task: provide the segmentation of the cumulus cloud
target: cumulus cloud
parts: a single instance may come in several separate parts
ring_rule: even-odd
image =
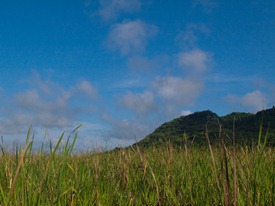
[[[33,77],[33,82],[36,82],[37,84],[32,83],[29,88],[22,92],[16,93],[4,112],[4,117],[0,122],[0,131],[3,133],[14,133],[26,130],[27,127],[32,124],[35,126],[45,127],[64,128],[72,126],[74,122],[80,115],[84,115],[91,112],[87,106],[87,103],[96,98],[96,90],[92,84],[85,80],[79,82],[73,86],[67,89],[62,88],[60,85],[47,81],[43,81],[37,77]],[[76,100],[79,103],[74,104]]]
[[[144,115],[145,114],[156,110],[157,108],[157,106],[155,102],[155,98],[153,93],[148,91],[144,91],[146,92],[139,94],[127,93],[123,98],[123,103],[125,107],[131,110],[140,115]]]
[[[244,95],[241,99],[241,103],[243,106],[247,106],[252,108],[253,109],[257,111],[261,110],[265,108],[267,104],[267,100],[265,95],[261,92],[258,90],[251,92]]]
[[[136,21],[126,21],[122,23],[113,25],[109,33],[109,35],[107,41],[107,45],[110,49],[117,50],[123,55],[131,54],[140,52],[144,50],[146,46],[149,37],[151,37],[155,35],[157,31],[157,27],[152,25],[150,25],[138,20],[134,20]]]
[[[166,120],[172,118],[193,113],[189,110],[182,110],[183,107],[194,105],[196,99],[201,93],[204,86],[203,81],[193,76],[188,76],[183,78],[172,76],[156,77],[151,84],[143,92],[139,93],[127,92],[120,101],[124,107],[134,112],[133,119],[114,119],[108,116],[103,119],[111,125],[111,130],[108,134],[108,136],[117,138],[138,139],[144,137],[148,134],[162,122]]]
[[[175,105],[188,106],[194,103],[194,100],[198,97],[201,92],[203,88],[203,82],[193,78],[182,78],[171,76],[161,78],[157,78],[154,83],[154,89],[158,92],[159,96],[165,99],[165,101],[172,103]]]
[[[97,96],[97,92],[95,88],[89,81],[85,80],[84,80],[80,82],[79,82],[74,89],[74,92],[77,94],[81,94],[90,98],[95,98]]]
[[[235,105],[239,105],[239,104],[243,107],[252,112],[256,112],[266,108],[267,104],[268,104],[268,100],[265,94],[258,90],[254,90],[256,91],[249,92],[242,96],[234,95],[228,95],[226,98],[227,101],[231,104]]]
[[[212,53],[204,51],[198,47],[198,40],[200,36],[199,37],[200,34],[207,35],[210,33],[210,29],[204,24],[196,24],[192,23],[187,25],[185,30],[178,35],[176,39],[179,44],[184,46],[182,52],[179,52],[177,56],[179,65],[184,69],[190,73],[188,74],[201,74],[211,66],[214,62],[212,57]]]
[[[15,120],[20,124],[24,124],[24,120],[30,124],[35,124],[39,125],[53,127],[51,126],[61,127],[65,127],[71,125],[72,115],[73,111],[69,109],[69,100],[70,96],[64,93],[59,96],[53,96],[48,99],[43,94],[38,91],[32,89],[15,95],[15,100],[17,112],[14,115]],[[18,118],[23,121],[18,122]]]
[[[212,56],[210,53],[203,51],[199,49],[194,49],[194,50],[183,52],[181,52],[178,56],[179,65],[186,69],[191,69],[191,72],[200,73],[205,71],[211,65],[212,61]]]
[[[121,13],[131,13],[136,12],[140,9],[141,5],[141,4],[140,0],[101,0],[99,1],[100,5],[100,8],[98,12],[99,15],[106,21],[113,20],[117,18]]]

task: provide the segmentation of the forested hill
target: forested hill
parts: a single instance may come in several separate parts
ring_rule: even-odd
[[[222,125],[222,131],[225,138],[228,143],[232,142],[232,134],[234,121],[235,119],[235,130],[236,142],[240,144],[256,144],[259,136],[260,127],[262,127],[262,140],[268,133],[268,145],[275,146],[275,107],[261,111],[255,114],[249,113],[240,113],[236,112],[220,117],[216,114],[208,110],[206,111],[198,112],[185,116],[180,117],[165,123],[158,128],[152,133],[136,144],[146,147],[153,145],[158,146],[166,143],[170,141],[175,145],[184,145],[186,142],[201,145],[206,143],[205,132],[206,134],[206,124],[210,140],[214,144],[218,142],[219,132],[219,125]]]

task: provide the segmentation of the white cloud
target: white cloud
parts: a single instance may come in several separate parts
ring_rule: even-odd
[[[92,105],[91,98],[96,99],[96,89],[86,80],[80,82],[68,89],[64,89],[59,85],[49,81],[43,81],[37,76],[32,77],[33,81],[29,86],[29,88],[22,92],[14,94],[10,104],[6,106],[6,110],[3,113],[4,118],[0,120],[0,133],[17,133],[22,131],[25,132],[29,125],[53,128],[63,128],[72,126],[77,117],[88,114],[92,112],[86,104]]]
[[[124,106],[130,109],[139,115],[143,115],[150,112],[155,111],[157,108],[157,106],[155,102],[155,98],[153,93],[148,91],[144,91],[146,92],[139,94],[127,93],[123,98],[123,102]]]
[[[241,103],[243,106],[247,106],[254,110],[254,111],[258,111],[263,109],[265,108],[267,104],[267,100],[266,97],[261,91],[257,90],[252,92],[251,92],[244,95],[241,99]]]
[[[89,82],[85,80],[84,80],[80,82],[76,85],[75,90],[75,91],[78,95],[79,93],[85,95],[90,98],[95,98],[97,96],[97,92],[94,86]]]
[[[258,90],[254,90],[256,91],[249,92],[242,96],[234,95],[228,95],[227,94],[226,99],[230,104],[235,105],[241,105],[244,109],[252,112],[256,112],[266,108],[267,104],[268,104],[268,100],[265,94]]]
[[[181,52],[178,56],[179,65],[186,69],[191,69],[191,72],[198,73],[204,72],[211,64],[212,62],[212,56],[210,53],[203,51],[199,49],[195,49],[190,51],[185,52]]]
[[[209,68],[214,62],[212,57],[212,53],[201,50],[198,46],[199,35],[202,34],[207,35],[210,33],[210,29],[204,24],[197,24],[191,23],[186,26],[185,30],[178,35],[176,39],[179,44],[183,46],[183,50],[177,55],[179,65],[184,69],[190,73],[188,74],[192,74],[192,73],[196,75],[201,74]]]
[[[69,126],[72,122],[73,109],[69,108],[69,100],[70,96],[65,93],[61,94],[58,96],[45,96],[39,91],[32,89],[15,95],[16,110],[17,110],[13,117],[15,121],[19,123],[19,125],[23,125],[25,122],[29,124],[35,124],[44,126],[55,127],[64,127]]]
[[[98,13],[105,21],[113,20],[117,18],[121,13],[131,13],[136,12],[140,9],[141,5],[141,4],[140,0],[100,0],[99,2],[101,7]]]
[[[191,114],[194,113],[189,110],[184,110],[182,111],[181,112],[181,116],[186,116]]]
[[[150,119],[151,121],[155,122],[155,118],[162,119],[172,118],[177,117],[181,115],[186,115],[191,113],[191,111],[187,110],[182,111],[182,107],[194,105],[196,100],[201,93],[203,89],[203,82],[201,79],[195,78],[191,76],[184,78],[177,77],[171,76],[167,76],[163,77],[159,77],[154,80],[149,88],[145,89],[143,93],[135,93],[129,92],[125,94],[120,102],[126,108],[134,112],[136,121],[144,120],[146,121]]]
[[[172,103],[174,105],[188,106],[193,104],[195,100],[199,95],[201,92],[203,88],[203,84],[200,80],[192,78],[184,78],[186,79],[170,76],[166,76],[168,77],[161,78],[157,78],[154,83],[154,87],[158,94],[168,102]]]
[[[113,25],[110,31],[107,42],[107,46],[112,49],[117,50],[123,55],[131,54],[134,53],[134,54],[143,51],[145,48],[149,37],[151,37],[156,34],[157,30],[155,26],[147,24],[141,21],[137,20],[135,21],[126,21],[122,23]]]

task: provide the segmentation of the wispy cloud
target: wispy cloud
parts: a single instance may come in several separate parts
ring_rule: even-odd
[[[235,83],[242,82],[244,83],[251,82],[256,78],[253,76],[235,76],[231,74],[212,73],[212,74],[206,76],[205,79],[208,81],[219,83]]]
[[[98,13],[103,20],[107,21],[116,19],[120,14],[127,13],[131,13],[136,12],[140,9],[141,5],[141,4],[140,0],[101,0],[99,1],[100,5],[100,9],[99,9]]]
[[[133,54],[135,54],[141,52],[145,49],[148,39],[149,38],[153,36],[157,33],[157,27],[138,20],[134,20],[136,21],[125,21],[121,23],[113,25],[109,33],[109,35],[107,41],[107,47],[114,50],[118,50],[122,55]]]
[[[141,83],[139,78],[133,78],[135,79],[130,79],[122,80],[117,83],[112,87],[122,89],[136,88],[143,87],[145,86]]]
[[[218,3],[214,0],[194,0],[193,5],[193,7],[201,6],[203,8],[204,12],[209,13],[211,13],[214,9],[218,7]]]
[[[193,49],[197,47],[198,47],[198,41],[200,40],[199,36],[204,35],[204,36],[208,36],[210,33],[211,32],[209,28],[206,24],[199,23],[190,23],[189,25],[188,23],[184,31],[181,32],[177,35],[176,40],[179,44],[183,46],[184,49]]]
[[[136,55],[132,57],[128,58],[127,65],[129,68],[140,72],[140,71],[151,72],[158,70],[159,70],[169,63],[169,56],[167,55],[161,54],[163,55],[157,55],[153,57],[148,57],[144,56]]]

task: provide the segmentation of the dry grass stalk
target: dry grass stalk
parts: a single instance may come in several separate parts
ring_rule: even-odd
[[[215,160],[212,148],[209,137],[207,125],[206,126],[206,132],[205,134],[208,144],[211,156],[212,164],[213,164],[214,172],[216,180],[216,182],[219,195],[220,193],[220,188],[221,188],[220,186],[219,179],[216,166]]]
[[[120,163],[121,167],[122,183],[122,184],[125,189],[128,181],[128,171],[127,167],[128,159],[125,154],[125,152],[122,148],[121,152],[120,161],[121,161]]]
[[[173,146],[171,141],[169,139],[169,162],[168,160],[169,168],[169,176],[168,178],[170,187],[172,187],[172,181],[173,167],[172,163],[173,159]]]
[[[186,157],[188,170],[188,179],[190,183],[191,181],[191,167],[189,158],[188,145],[187,135],[188,134],[184,133],[185,144],[184,145]]]
[[[227,158],[227,154],[225,145],[224,140],[223,132],[222,131],[222,126],[218,119],[219,131],[219,139],[220,157],[220,161],[221,171],[222,181],[224,193],[224,204],[227,206],[229,206],[231,201],[230,200],[230,186],[228,169]]]

